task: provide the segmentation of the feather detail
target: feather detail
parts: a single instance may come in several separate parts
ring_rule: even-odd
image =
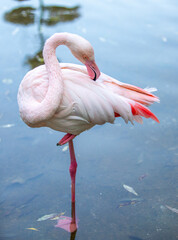
[[[121,117],[119,116],[121,115],[116,112],[114,112],[114,116],[117,117]]]
[[[158,98],[154,95],[150,93],[152,92],[145,89],[140,88],[136,86],[134,86],[130,84],[123,83],[119,85],[121,86],[120,87],[131,90],[135,92],[142,93],[140,94],[145,94],[145,95],[153,97],[157,99]]]
[[[156,92],[157,90],[157,88],[151,87],[147,87],[145,88],[144,89],[144,90],[151,93],[152,92]]]
[[[150,118],[159,123],[159,121],[157,117],[146,107],[138,103],[130,102],[131,110],[133,115],[136,116],[134,115],[142,116],[146,118]]]
[[[134,115],[133,118],[133,120],[139,123],[139,124],[143,124],[143,120],[141,116],[137,115]]]
[[[104,78],[104,82],[103,80],[104,85],[111,89],[114,92],[120,95],[121,96],[131,99],[142,104],[146,106],[148,106],[154,103],[155,102],[159,102],[159,98],[151,93],[152,92],[156,91],[156,88],[147,88],[143,89],[129,84],[123,83],[114,79],[103,74]]]

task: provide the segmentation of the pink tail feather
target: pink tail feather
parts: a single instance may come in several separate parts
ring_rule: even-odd
[[[151,92],[152,89],[143,89],[136,86],[135,86],[128,84],[124,83],[120,85],[120,86],[123,92],[127,92],[128,98],[129,98],[144,105],[148,106],[154,103],[155,102],[159,102],[159,98],[153,94]]]
[[[136,103],[130,103],[131,107],[132,113],[134,116],[137,115],[142,116],[146,118],[150,118],[159,123],[159,121],[157,117],[146,107],[141,104],[134,102]]]
[[[135,86],[130,84],[122,83],[123,84],[119,86],[122,87],[126,89],[131,90],[135,92],[136,92],[147,95],[148,96],[154,97],[154,98],[158,99],[155,95],[148,91],[139,87]]]
[[[105,84],[112,89],[113,92],[121,96],[130,104],[131,108],[131,112],[133,116],[133,119],[128,118],[126,121],[129,120],[132,122],[132,120],[134,120],[138,122],[138,123],[142,123],[142,117],[149,118],[150,118],[159,123],[159,122],[158,118],[145,106],[149,106],[155,102],[159,102],[159,98],[153,94],[152,93],[152,92],[157,90],[155,88],[151,88],[143,89],[133,85],[120,82],[110,78],[109,81],[105,81]],[[114,113],[115,117],[120,117],[122,116],[119,111],[115,111]]]

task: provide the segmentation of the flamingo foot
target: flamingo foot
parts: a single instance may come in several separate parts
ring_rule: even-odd
[[[58,147],[60,145],[61,146],[65,144],[76,137],[77,136],[69,133],[67,133],[57,144]]]

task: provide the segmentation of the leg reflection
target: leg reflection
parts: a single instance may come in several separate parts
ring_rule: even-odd
[[[78,220],[76,219],[75,210],[75,202],[71,202],[71,217],[63,216],[60,217],[57,223],[58,224],[54,226],[57,227],[64,229],[66,231],[67,231],[71,233],[71,238],[69,239],[75,239],[76,231],[77,233],[78,224]]]
[[[71,217],[64,216],[60,218],[55,226],[63,229],[71,233],[71,239],[75,239],[76,231],[77,233],[78,223],[76,219],[75,208],[75,180],[77,168],[77,164],[75,156],[74,148],[72,138],[69,142],[70,160],[70,166],[69,170],[71,178]]]
[[[70,240],[75,240],[77,229],[76,231],[71,233]]]
[[[72,202],[71,205],[71,221],[70,228],[70,232],[74,232],[77,231],[78,226],[77,223],[75,213],[75,202]]]
[[[78,223],[76,219],[75,210],[75,202],[71,202],[71,218],[72,218],[70,227],[71,237],[70,235],[70,240],[75,240],[75,238],[78,226]]]

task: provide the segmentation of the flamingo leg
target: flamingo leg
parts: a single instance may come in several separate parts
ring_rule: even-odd
[[[61,145],[60,146],[65,144],[76,137],[77,136],[69,133],[67,133],[57,144],[57,146]]]
[[[71,160],[69,170],[71,178],[71,201],[72,203],[75,202],[75,180],[77,167],[77,163],[76,161],[74,149],[73,142],[72,140],[69,140],[69,144],[70,158],[70,162]]]

